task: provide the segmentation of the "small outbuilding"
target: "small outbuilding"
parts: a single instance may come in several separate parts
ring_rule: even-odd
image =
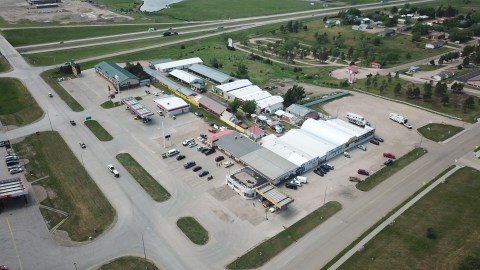
[[[207,66],[202,64],[194,64],[188,68],[189,71],[202,77],[217,84],[225,84],[230,82],[234,82],[235,78],[216,69]]]
[[[425,49],[435,49],[440,48],[444,46],[445,42],[444,40],[438,40],[433,42],[425,44]]]
[[[182,98],[177,97],[173,95],[170,95],[165,97],[154,99],[154,101],[160,109],[170,116],[173,116],[189,112],[189,104],[185,102]]]
[[[320,116],[319,116],[318,112],[315,111],[309,108],[302,105],[295,104],[291,104],[286,110],[287,112],[296,116],[304,120],[311,118],[317,120],[318,120]]]

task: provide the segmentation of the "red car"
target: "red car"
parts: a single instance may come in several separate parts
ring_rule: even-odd
[[[383,153],[383,156],[387,158],[396,159],[395,155],[394,155],[390,153]]]
[[[358,169],[357,173],[361,175],[369,176],[369,172],[363,169]]]
[[[264,200],[263,203],[262,203],[265,208],[267,208],[273,205],[270,201],[266,200]]]

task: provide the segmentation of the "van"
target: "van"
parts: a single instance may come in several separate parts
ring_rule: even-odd
[[[179,151],[175,149],[171,149],[173,150],[169,150],[167,153],[168,156],[171,157],[179,153]]]
[[[294,180],[300,182],[298,183],[306,184],[307,182],[307,177],[300,176],[296,176]]]

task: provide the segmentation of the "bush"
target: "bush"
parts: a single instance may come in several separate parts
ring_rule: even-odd
[[[426,237],[430,239],[436,239],[437,237],[432,227],[431,227],[427,229],[426,233]]]

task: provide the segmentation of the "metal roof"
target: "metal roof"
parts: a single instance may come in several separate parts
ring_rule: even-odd
[[[20,178],[12,178],[10,179],[1,179],[0,182],[0,199],[3,199],[13,197],[17,197],[19,196],[28,194],[27,186],[25,185],[24,181]]]
[[[224,135],[218,138],[215,143],[218,147],[223,149],[231,154],[236,157],[240,158],[245,155],[249,153],[262,148],[260,145],[254,142],[244,135],[237,132],[232,132]]]
[[[196,57],[192,58],[185,59],[169,62],[157,64],[156,63],[155,68],[161,70],[161,71],[171,69],[182,67],[189,65],[198,64],[204,63],[203,62],[200,58]]]
[[[206,66],[202,64],[194,64],[187,69],[212,80],[219,83],[222,83],[229,80],[234,79],[234,78],[222,72],[210,67]]]
[[[279,189],[273,185],[269,184],[261,188],[256,189],[257,193],[258,193],[265,198],[274,204],[277,208],[281,209],[283,208],[294,201],[292,198],[285,194]]]
[[[176,110],[182,108],[189,107],[189,104],[187,103],[182,99],[178,97],[173,95],[170,95],[165,97],[159,98],[153,100],[156,104],[160,106],[164,109],[168,111]]]
[[[95,65],[95,69],[99,71],[107,77],[112,80],[117,80],[116,75],[118,78],[118,82],[122,82],[128,79],[132,79],[139,80],[139,78],[133,74],[117,65],[117,64],[110,62],[103,61]]]
[[[272,96],[258,101],[257,102],[257,107],[260,107],[258,108],[263,109],[271,106],[276,104],[280,104],[281,103],[283,107],[283,98],[280,96]]]
[[[244,87],[252,85],[252,83],[250,80],[246,79],[242,79],[232,82],[216,86],[214,87],[224,92],[228,92]]]
[[[179,92],[188,97],[192,97],[197,95],[198,94],[189,89],[169,79],[163,75],[158,73],[157,71],[152,70],[148,68],[144,68],[145,72],[152,76],[160,82],[167,86],[168,88],[173,89]]]
[[[261,88],[256,85],[252,85],[241,88],[240,88],[230,92],[228,93],[230,94],[238,98],[239,98],[242,96],[254,93],[263,91]]]
[[[262,92],[257,92],[250,94],[245,95],[240,97],[236,97],[238,98],[245,101],[250,100],[259,101],[266,98],[271,97],[272,95],[266,91],[260,91]]]
[[[223,105],[212,99],[205,96],[202,96],[199,100],[199,102],[200,106],[205,108],[219,115],[221,115],[227,108],[227,107]]]
[[[271,180],[274,180],[297,168],[298,166],[277,154],[271,151],[266,148],[261,147],[260,149],[253,151],[241,156],[240,159],[248,165],[257,171],[264,175]]]
[[[297,116],[303,117],[307,114],[313,110],[301,105],[296,104],[292,104],[285,110],[288,112],[293,114]]]
[[[172,70],[169,74],[174,77],[189,84],[200,81],[202,82],[204,81],[200,78],[183,70],[174,69],[176,70]]]
[[[150,111],[150,110],[140,103],[134,98],[130,96],[122,99],[122,103],[123,103],[137,115],[142,118],[144,118],[155,114]]]

